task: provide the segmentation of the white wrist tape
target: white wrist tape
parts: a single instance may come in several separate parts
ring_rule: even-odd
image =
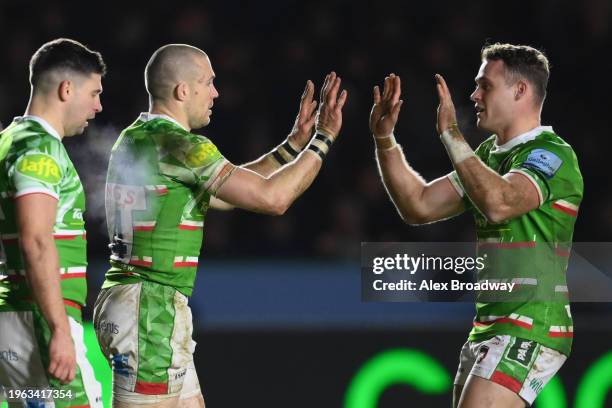
[[[390,135],[382,137],[374,137],[375,141],[376,149],[380,151],[383,151],[390,150],[397,146],[397,143],[395,137],[393,133],[390,134]]]
[[[467,159],[475,156],[475,153],[467,143],[462,137],[457,138],[453,135],[454,131],[453,127],[445,130],[440,137],[449,155],[451,160],[454,164],[458,164]]]

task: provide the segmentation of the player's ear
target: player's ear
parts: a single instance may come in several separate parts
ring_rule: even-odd
[[[515,86],[515,101],[519,100],[525,96],[527,92],[528,86],[527,82],[523,80],[518,80]]]
[[[175,86],[174,91],[174,96],[177,100],[181,101],[185,101],[189,95],[189,88],[186,82],[180,82]]]
[[[61,81],[58,87],[58,95],[59,99],[63,102],[67,101],[74,92],[74,84],[72,81],[68,80],[64,80],[62,81]]]

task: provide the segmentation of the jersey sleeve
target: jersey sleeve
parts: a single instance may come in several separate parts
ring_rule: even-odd
[[[52,141],[39,143],[35,146],[28,146],[18,155],[16,160],[8,166],[8,173],[13,185],[15,189],[15,198],[33,193],[43,193],[51,196],[59,200],[59,195],[61,183],[67,172],[67,166],[65,152],[59,141],[54,140]]]
[[[517,173],[523,175],[531,182],[538,192],[540,206],[544,203],[556,197],[562,196],[571,195],[573,189],[578,187],[573,179],[581,178],[577,165],[577,160],[571,148],[557,145],[553,143],[536,143],[522,149],[512,158],[508,173]]]
[[[224,157],[213,143],[207,138],[191,134],[186,137],[175,137],[162,143],[162,156],[160,160],[160,172],[164,175],[187,185],[204,190],[214,195],[236,168]]]

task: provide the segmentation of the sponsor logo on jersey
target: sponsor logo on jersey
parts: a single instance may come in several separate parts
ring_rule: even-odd
[[[182,378],[186,375],[186,369],[184,369],[182,370],[176,374],[175,375],[174,379],[177,380],[181,379]]]
[[[514,342],[507,352],[506,357],[509,360],[515,361],[524,367],[528,369],[533,356],[535,350],[537,345],[535,341],[515,337]]]
[[[526,160],[521,166],[541,172],[547,178],[551,179],[561,166],[563,162],[556,154],[544,149],[534,149],[528,156]]]
[[[95,328],[96,331],[100,333],[117,334],[119,333],[119,326],[115,322],[102,320]]]
[[[542,390],[544,386],[543,381],[541,378],[533,378],[530,382],[529,387],[537,394],[539,394]]]
[[[49,184],[54,185],[60,182],[62,175],[58,164],[53,157],[46,154],[31,154],[23,157],[17,166],[17,171],[22,174]]]
[[[195,145],[187,152],[185,161],[187,165],[191,168],[203,167],[208,165],[219,159],[221,155],[215,145],[210,142],[203,142]]]
[[[79,220],[83,221],[83,214],[82,209],[76,208],[74,209],[73,210],[73,219],[75,220]]]
[[[0,360],[3,361],[20,361],[16,352],[10,349],[6,349],[8,350],[0,350]]]

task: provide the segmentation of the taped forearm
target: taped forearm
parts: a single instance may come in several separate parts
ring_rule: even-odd
[[[302,149],[298,147],[288,139],[282,143],[271,151],[262,156],[258,159],[242,166],[259,174],[266,177],[284,165],[293,161],[299,154]]]

